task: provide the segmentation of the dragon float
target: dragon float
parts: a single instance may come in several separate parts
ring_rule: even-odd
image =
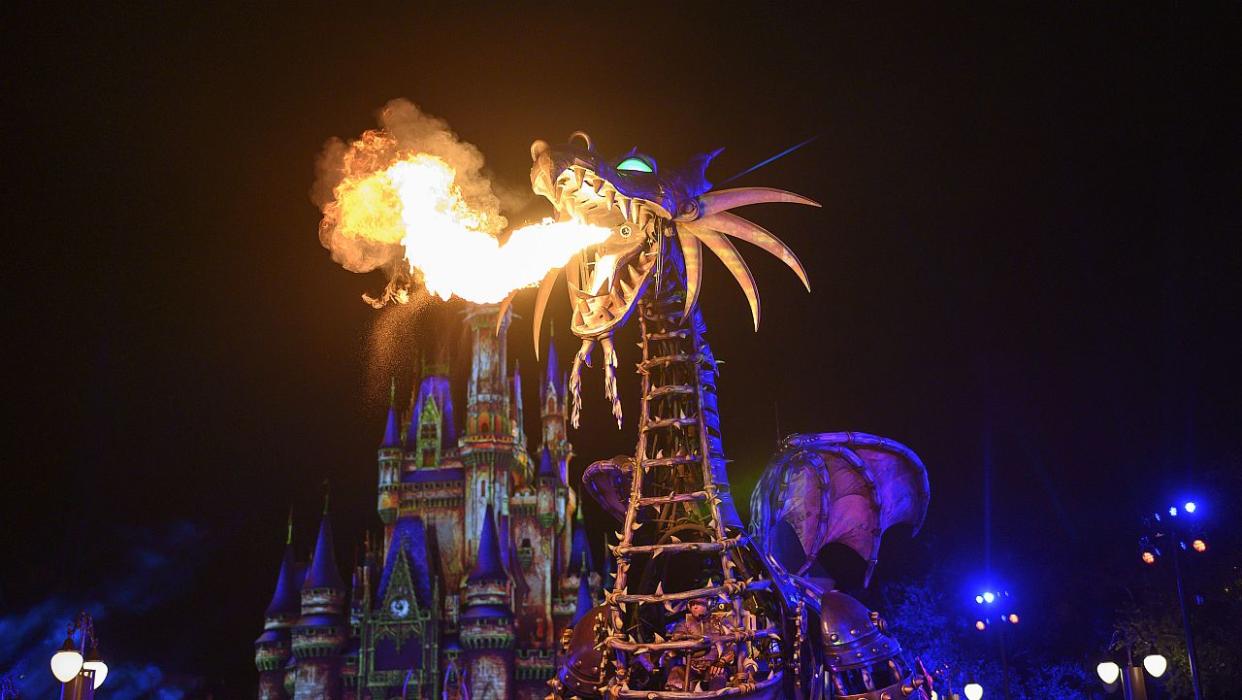
[[[564,268],[573,314],[570,329],[582,341],[571,369],[572,423],[577,428],[581,417],[581,374],[597,347],[601,351],[606,396],[620,427],[622,408],[615,378],[619,362],[613,334],[636,315],[641,327],[641,391],[636,452],[592,464],[583,474],[585,488],[621,525],[611,551],[617,562],[614,586],[562,639],[563,663],[551,685],[550,699],[819,698],[930,698],[932,680],[917,661],[910,665],[878,615],[837,588],[824,552],[833,544],[846,546],[865,560],[869,580],[883,532],[899,522],[918,530],[926,513],[930,494],[925,467],[913,452],[895,441],[860,433],[797,434],[784,439],[752,495],[752,526],[744,528],[732,500],[723,448],[717,397],[717,368],[699,309],[704,247],[719,258],[743,290],[758,330],[761,304],[755,279],[731,239],[752,243],[782,260],[810,290],[807,274],[794,252],[772,233],[733,212],[740,207],[766,203],[819,204],[795,193],[760,187],[713,190],[705,172],[718,151],[696,157],[680,169],[666,169],[636,150],[615,158],[601,157],[589,136],[578,131],[562,146],[533,142],[532,190],[550,201],[559,215],[610,229],[609,237],[574,256]],[[562,268],[557,267],[539,284],[533,317],[537,353],[544,310]]]

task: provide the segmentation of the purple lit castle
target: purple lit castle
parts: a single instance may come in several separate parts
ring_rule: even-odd
[[[544,697],[556,668],[561,633],[600,600],[600,577],[594,571],[577,495],[567,486],[571,447],[566,437],[566,381],[551,345],[540,389],[542,442],[532,456],[522,427],[521,378],[516,366],[510,375],[506,358],[507,310],[498,327],[496,305],[473,306],[463,319],[473,343],[464,427],[459,433],[447,365],[425,365],[408,416],[401,416],[393,396],[378,454],[378,515],[383,527],[382,543],[367,541],[364,557],[347,588],[336,564],[329,518],[326,507],[310,564],[298,564],[288,542],[262,634],[255,642],[260,700],[435,698],[483,700]]]

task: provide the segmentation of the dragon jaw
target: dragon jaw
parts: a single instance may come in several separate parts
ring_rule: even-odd
[[[599,157],[588,134],[576,131],[565,145],[554,147],[539,139],[532,144],[531,190],[547,199],[556,210],[558,219],[573,219],[611,229],[608,238],[576,255],[564,266],[573,313],[570,330],[584,342],[575,359],[572,375],[575,379],[582,364],[586,364],[597,341],[605,353],[606,390],[620,424],[621,410],[615,391],[616,358],[611,335],[630,318],[641,296],[647,292],[664,255],[681,256],[674,263],[685,272],[684,313],[688,314],[697,302],[700,284],[703,245],[719,257],[741,287],[749,303],[757,331],[760,315],[758,290],[753,276],[729,237],[743,239],[782,259],[810,291],[806,272],[792,250],[764,228],[729,211],[750,204],[782,202],[821,206],[812,200],[783,190],[754,187],[712,191],[704,171],[720,150],[694,157],[684,168],[660,171],[655,160],[634,150],[614,161]],[[543,313],[560,270],[554,269],[543,279],[537,295],[533,319],[535,352],[538,358]],[[578,403],[575,396],[575,428]]]

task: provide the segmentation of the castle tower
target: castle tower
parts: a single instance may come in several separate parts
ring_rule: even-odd
[[[298,619],[300,606],[300,588],[304,569],[295,562],[292,545],[292,513],[290,513],[285,548],[274,593],[265,613],[264,631],[255,642],[255,662],[259,675],[258,700],[286,700],[288,696],[284,688],[285,667],[292,655],[290,629]]]
[[[592,573],[594,567],[582,510],[576,509],[571,528],[564,528],[571,533],[571,546],[566,557],[564,566],[566,573],[560,580],[559,603],[556,607],[557,621],[558,627],[571,624],[576,611],[578,594],[583,578],[587,579],[588,591],[593,592],[598,584],[598,579],[592,580]]]
[[[411,415],[406,441],[407,460],[406,471],[437,468],[446,455],[457,447],[457,435],[448,364],[444,361],[423,364],[423,378],[419,384]]]
[[[465,583],[465,607],[460,617],[460,640],[465,653],[466,672],[472,700],[507,700],[512,697],[515,640],[514,617],[511,605],[511,581],[503,565],[493,509],[490,505],[485,509],[475,567]]]
[[[390,399],[383,438],[378,450],[378,464],[379,470],[377,510],[380,519],[384,524],[386,529],[390,528],[396,517],[399,503],[399,485],[401,472],[402,452],[398,414],[395,401],[396,389],[394,377],[390,386]]]
[[[567,440],[567,399],[565,375],[559,364],[555,345],[552,338],[548,346],[545,374],[540,386],[542,437],[542,447],[547,447],[555,460],[567,460],[573,448]],[[568,483],[568,474],[560,474],[563,482]]]
[[[524,427],[521,374],[520,369],[520,361],[515,360],[514,369],[512,377],[512,393],[510,422],[513,440],[519,454],[526,454],[527,440]]]
[[[510,470],[514,453],[514,439],[509,424],[510,400],[505,348],[510,313],[507,309],[498,324],[499,307],[495,305],[473,305],[465,317],[472,344],[472,366],[467,395],[465,432],[462,437],[460,457],[464,467],[464,521],[466,569],[472,568],[484,528],[484,513],[490,507],[499,526],[499,550],[504,553],[509,552],[508,512],[511,482]]]
[[[301,615],[292,631],[292,652],[296,660],[296,672],[294,700],[338,700],[341,696],[341,655],[348,638],[348,621],[345,616],[346,588],[336,564],[331,525],[325,499],[325,508],[312,560],[307,569],[301,592]]]
[[[562,577],[573,573],[573,568],[569,564],[567,555],[572,545],[569,523],[572,515],[580,506],[568,488],[569,478],[568,462],[572,455],[572,447],[567,438],[567,385],[565,374],[559,364],[554,337],[550,337],[548,346],[545,371],[540,386],[540,408],[542,431],[541,454],[545,449],[551,456],[558,478],[551,511],[555,516],[554,557],[553,582],[559,582]],[[550,336],[554,335],[550,327]]]

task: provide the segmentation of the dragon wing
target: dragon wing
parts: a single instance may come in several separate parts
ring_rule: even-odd
[[[892,440],[862,433],[843,432],[793,435],[785,439],[764,472],[752,496],[752,532],[769,559],[793,575],[805,575],[823,549],[831,543],[844,544],[868,561],[867,582],[876,563],[882,533],[895,524],[910,524],[916,533],[924,521],[930,496],[927,472],[919,457],[907,447]]]

